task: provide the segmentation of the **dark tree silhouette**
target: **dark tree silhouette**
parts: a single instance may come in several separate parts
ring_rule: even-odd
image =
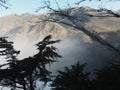
[[[96,73],[96,85],[97,89],[95,90],[119,90],[120,88],[120,84],[119,86],[120,82],[120,59],[116,60],[118,61],[115,61],[109,65],[102,69],[97,70]]]
[[[10,62],[12,61],[12,63],[8,63],[4,65],[9,65],[9,68],[5,69],[0,69],[0,82],[1,80],[0,84],[3,85],[9,86],[13,87],[13,89],[17,88],[21,88],[25,90],[35,90],[36,86],[34,85],[36,85],[36,81],[41,81],[45,82],[45,84],[50,80],[50,76],[51,72],[46,69],[46,65],[50,65],[58,59],[56,58],[60,58],[61,57],[57,52],[57,48],[52,45],[53,44],[58,42],[61,40],[55,40],[57,41],[51,40],[51,36],[50,35],[46,37],[42,41],[36,44],[38,51],[39,52],[32,57],[29,57],[22,60],[16,60],[15,62],[14,58],[11,59]],[[9,52],[13,54],[11,54],[10,55],[10,59],[12,55],[13,56],[15,55],[11,51]],[[1,49],[3,45],[1,42],[0,45],[1,43]],[[5,55],[9,56],[9,55],[9,54],[6,53]],[[8,45],[8,43],[4,44],[7,45]],[[5,38],[4,40],[6,41]],[[2,64],[1,67],[3,66]],[[8,50],[8,47],[7,48]]]
[[[71,65],[71,67],[69,68],[67,67],[66,66],[64,71],[58,71],[58,74],[53,81],[51,85],[52,89],[53,90],[90,90],[91,87],[90,86],[89,74],[90,74],[89,72],[85,72],[84,67],[85,69],[85,64],[79,64],[79,62],[75,65]]]
[[[0,74],[0,75],[1,82],[3,85],[7,85],[7,83],[9,83],[9,87],[11,85],[15,87],[15,84],[17,83],[12,83],[15,82],[15,78],[10,78],[7,76],[12,73],[8,73],[8,74],[6,73],[10,71],[11,68],[11,71],[14,67],[17,61],[17,55],[21,52],[16,50],[15,50],[13,46],[13,42],[9,42],[6,38],[8,37],[1,37],[0,40],[0,56],[7,56],[5,58],[7,59],[7,63],[0,65],[0,68],[2,68],[4,66],[8,65],[7,69],[8,68],[7,70],[6,68],[6,72],[4,69],[0,69],[0,72],[1,73],[3,74]],[[10,79],[12,79],[12,82],[7,81],[9,80],[5,80],[4,78],[1,77],[8,77]]]
[[[0,40],[0,56],[7,56],[4,58],[6,58],[8,63],[1,65],[0,66],[1,67],[5,66],[3,65],[8,65],[9,64],[10,65],[9,68],[12,68],[13,63],[14,64],[16,64],[17,60],[17,57],[16,59],[17,55],[21,52],[19,51],[14,49],[13,44],[13,42],[9,42],[9,41],[5,39],[8,37],[1,37]]]

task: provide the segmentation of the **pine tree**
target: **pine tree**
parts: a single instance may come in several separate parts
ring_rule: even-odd
[[[9,68],[5,69],[0,69],[0,84],[6,86],[11,86],[15,90],[15,88],[21,88],[25,90],[35,90],[36,86],[36,81],[42,81],[46,84],[49,80],[50,82],[51,72],[46,69],[46,65],[50,65],[56,61],[57,59],[61,57],[57,52],[57,48],[52,45],[53,44],[58,42],[61,40],[51,40],[51,35],[50,35],[46,37],[42,41],[36,44],[38,52],[38,53],[31,57],[26,58],[22,60],[17,60],[16,56],[18,55],[20,51],[15,50],[13,47],[13,42],[8,42],[5,38],[1,38],[0,41],[0,48],[5,49],[1,51],[0,50],[0,55],[6,55],[8,60],[8,63],[3,65],[1,65],[1,67],[7,65],[9,65]]]
[[[97,70],[96,73],[96,85],[97,89],[95,90],[119,90],[120,88],[120,84],[119,86],[120,82],[120,76],[119,78],[120,74],[120,59],[118,59],[118,60],[113,62],[109,65],[105,67],[102,69]]]
[[[66,66],[64,71],[58,71],[59,74],[56,76],[51,85],[52,86],[52,90],[90,90],[90,86],[89,73],[84,71],[85,64],[81,64],[77,63],[76,65],[73,65],[69,68],[67,67]]]

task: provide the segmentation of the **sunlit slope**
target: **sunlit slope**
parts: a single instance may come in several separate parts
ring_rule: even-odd
[[[18,20],[15,16],[11,15],[10,14],[9,18],[14,18],[14,19],[10,21],[11,23],[9,24],[9,20],[5,23],[6,25],[5,26],[1,24],[3,22],[0,22],[1,34],[4,30],[4,36],[9,36],[9,40],[10,39],[16,43],[14,44],[16,48],[21,50],[21,54],[20,56],[21,58],[26,57],[35,53],[35,49],[34,44],[36,43],[44,37],[50,34],[53,36],[53,39],[61,39],[62,41],[56,45],[59,49],[63,57],[61,61],[57,64],[53,66],[57,69],[58,67],[58,69],[66,65],[72,64],[78,61],[78,60],[82,62],[86,62],[91,66],[94,68],[103,65],[110,60],[115,58],[114,51],[112,51],[106,47],[93,40],[88,36],[79,30],[76,29],[70,26],[64,24],[46,21],[41,21],[41,17],[43,19],[48,19],[52,17],[51,13],[35,16],[30,14],[27,14],[28,16],[24,18],[23,17],[22,15],[19,15],[20,19]],[[120,46],[120,18],[116,17],[113,15],[106,12],[99,12],[98,10],[92,9],[88,7],[77,7],[69,10],[70,11],[70,15],[79,19],[79,21],[77,21],[77,24],[82,27],[84,27],[91,32],[98,35],[104,39],[105,40],[106,40],[117,48],[119,48]],[[73,24],[69,18],[64,18],[60,16],[54,16],[55,19],[59,19],[72,25]],[[4,21],[8,16],[0,18]],[[30,15],[29,19],[26,18]],[[22,21],[20,21],[20,20],[24,20]]]
[[[22,15],[14,15],[3,17],[3,18],[1,17],[0,23],[1,33],[7,33],[4,35],[10,36],[10,38],[13,38],[19,40],[19,39],[23,40],[23,39],[27,38],[27,40],[31,40],[35,41],[39,40],[45,36],[50,34],[53,35],[54,38],[63,38],[61,39],[71,36],[82,36],[85,41],[89,41],[90,40],[89,37],[88,37],[79,30],[77,30],[67,25],[51,22],[45,21],[41,22],[41,18],[46,18],[42,15],[36,16],[29,14],[24,14]],[[81,21],[78,21],[78,24],[83,27],[84,27],[88,30],[94,33],[96,33],[100,35],[105,39],[107,39],[108,34],[113,32],[114,33],[119,34],[120,26],[120,18],[115,17],[111,14],[109,14],[106,12],[98,12],[98,10],[93,9],[86,7],[85,8],[81,7],[77,7],[70,10],[71,13],[70,14],[78,18]],[[67,18],[62,19],[62,20],[71,24],[72,24],[70,20]],[[46,14],[47,18],[52,17],[51,16],[51,14]],[[55,16],[55,18],[62,18],[59,16]],[[5,21],[4,22],[4,23],[1,22]],[[105,33],[104,34],[104,35],[101,34]],[[111,36],[114,37],[114,35]],[[112,40],[111,37],[110,40]],[[116,36],[115,38],[117,39]],[[117,41],[116,42],[117,44]]]

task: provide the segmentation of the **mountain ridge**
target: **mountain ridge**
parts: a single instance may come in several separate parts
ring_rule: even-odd
[[[34,16],[29,16],[29,19],[25,19],[21,17],[20,19],[23,20],[22,23],[18,23],[19,25],[12,28],[8,27],[10,28],[5,29],[6,27],[0,26],[1,29],[6,31],[3,36],[8,36],[10,40],[14,41],[15,48],[20,49],[22,54],[21,55],[22,58],[26,57],[31,56],[35,53],[33,45],[49,34],[53,36],[53,39],[61,39],[62,41],[58,44],[56,45],[60,51],[63,57],[62,62],[61,60],[58,66],[58,64],[54,65],[55,69],[57,69],[64,65],[68,66],[67,65],[75,63],[78,59],[81,63],[86,62],[91,65],[90,66],[94,67],[98,67],[102,64],[104,64],[115,57],[114,52],[110,50],[104,46],[97,42],[93,40],[88,36],[81,31],[67,25],[53,22],[45,21],[41,21],[41,19],[53,18],[63,20],[63,21],[68,23],[70,24],[74,24],[66,17],[62,17],[54,15],[54,13],[46,13],[48,14],[44,14],[44,16],[40,15]],[[112,44],[113,45],[117,47],[119,46],[120,38],[120,28],[119,21],[120,23],[120,18],[114,17],[113,15],[106,12],[98,12],[98,10],[89,8],[87,8],[81,7],[71,8],[69,14],[78,18],[80,21],[77,22],[77,24],[84,27],[91,32],[96,34],[98,35],[105,40],[106,40]],[[0,18],[0,25],[2,23]],[[6,25],[12,25],[7,23]]]
[[[26,14],[17,15],[19,14],[14,14],[1,17],[0,18],[0,32],[2,32],[0,35],[3,35],[10,30],[16,27],[17,27],[22,24],[30,20],[34,17],[36,17],[36,15],[25,13]]]

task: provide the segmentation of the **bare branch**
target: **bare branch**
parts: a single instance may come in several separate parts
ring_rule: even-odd
[[[1,6],[6,9],[8,9],[8,5],[7,7],[8,3],[7,5],[7,0],[0,0],[0,6]]]
[[[81,31],[90,37],[91,39],[96,41],[107,47],[111,49],[119,54],[120,54],[120,50],[115,47],[107,41],[103,39],[99,36],[95,34],[89,30],[88,30],[82,26],[82,27],[78,25],[77,25],[76,21],[81,21],[78,17],[70,15],[70,13],[69,9],[66,11],[62,10],[54,12],[55,13],[51,13],[49,19],[46,15],[46,18],[42,19],[40,19],[42,20],[35,23],[39,23],[43,21],[48,21],[58,23],[64,24],[79,30]],[[54,17],[58,17],[56,16],[60,17],[64,17],[68,19],[73,23],[71,24],[69,23],[64,21],[64,18],[62,19],[63,18],[57,19]],[[114,16],[118,17],[120,16],[116,14],[110,10],[106,10],[107,13],[108,11],[108,13],[113,15]],[[88,14],[85,15],[88,16],[95,17]],[[49,10],[49,7],[48,8]]]
[[[78,26],[76,26],[63,22],[58,22],[56,23],[61,23],[67,25],[68,25],[82,31],[83,32],[87,35],[92,39],[102,44],[103,45],[104,45],[111,49],[115,51],[120,55],[120,50],[115,47],[108,42],[97,35],[90,32],[90,30],[88,30],[83,27],[82,28]],[[52,22],[54,22],[53,20]]]
[[[76,3],[74,4],[78,5],[83,2],[87,0],[81,0]]]
[[[39,23],[43,21],[48,21],[57,23],[61,23],[69,26],[79,30],[86,34],[87,35],[92,39],[100,43],[105,46],[106,46],[111,49],[115,51],[119,54],[120,54],[120,50],[115,47],[107,41],[103,39],[99,36],[95,34],[89,30],[88,30],[82,26],[82,27],[77,24],[77,21],[81,22],[80,21],[82,20],[77,17],[72,15],[70,15],[70,13],[72,9],[72,7],[70,11],[70,9],[64,10],[62,10],[56,0],[55,0],[59,10],[55,10],[51,7],[49,3],[48,3],[44,0],[44,2],[46,6],[47,9],[53,11],[53,13],[50,13],[50,17],[48,18],[49,17],[45,16],[47,18],[41,19],[42,20],[35,23]],[[109,16],[112,17],[112,15],[116,17],[120,17],[120,15],[117,14],[112,11],[107,9],[102,9],[105,10],[108,14],[112,14]],[[68,23],[64,21],[64,18],[66,18],[70,20],[72,24]],[[88,14],[87,14],[83,15],[83,16],[87,15],[85,16],[94,17],[99,17],[97,16],[92,15]],[[79,3],[83,2],[88,0],[81,0],[76,4],[81,4]],[[63,18],[57,19],[54,17],[58,17],[56,16],[61,17],[65,17]],[[88,1],[92,1],[94,0],[90,0]],[[98,0],[96,1],[100,1],[102,0]]]

